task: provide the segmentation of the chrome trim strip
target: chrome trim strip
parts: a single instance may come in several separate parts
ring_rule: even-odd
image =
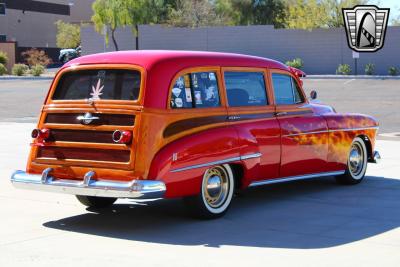
[[[289,137],[296,136],[305,135],[314,134],[325,133],[329,133],[329,130],[326,130],[322,131],[317,131],[309,132],[299,133],[284,135],[281,136],[283,137]]]
[[[327,133],[333,132],[348,131],[368,130],[371,129],[377,129],[380,127],[375,126],[370,126],[372,127],[353,128],[344,129],[340,129],[330,130],[330,129],[322,131],[315,131],[309,132],[297,133],[285,135],[282,135],[282,137],[288,137],[304,135],[314,134]]]
[[[282,178],[278,178],[265,180],[252,182],[249,186],[250,187],[258,186],[263,185],[278,183],[293,181],[300,180],[315,178],[320,177],[330,176],[341,175],[345,173],[345,170],[341,171],[327,172],[312,174],[305,175],[286,177]]]
[[[12,184],[17,188],[52,192],[72,194],[75,195],[82,195],[104,197],[126,198],[151,199],[162,198],[166,190],[166,186],[162,181],[156,180],[135,180],[124,182],[120,181],[102,180],[93,180],[91,179],[94,172],[90,171],[86,174],[84,180],[78,180],[56,179],[48,175],[46,180],[42,180],[43,175],[29,174],[23,171],[18,170],[13,173],[11,177]],[[47,169],[43,172],[44,174]]]
[[[232,157],[234,158],[230,158],[223,160],[215,161],[202,164],[194,165],[186,167],[176,169],[169,171],[173,173],[178,172],[184,171],[192,169],[205,167],[215,165],[223,164],[235,161],[239,161],[240,159],[240,157]]]
[[[253,153],[255,154],[251,154],[245,155],[240,157],[240,160],[245,160],[255,158],[261,157],[263,155],[260,153]]]
[[[377,126],[370,126],[372,127],[367,127],[355,128],[341,129],[329,130],[329,132],[347,131],[353,131],[364,130],[375,129],[379,129],[379,127]]]
[[[236,161],[244,160],[261,157],[263,155],[260,153],[253,153],[255,154],[250,154],[238,157],[234,157],[222,160],[210,162],[202,164],[193,165],[185,167],[172,170],[170,172],[174,173],[177,172],[185,171],[187,170],[199,168],[216,165],[223,164]]]

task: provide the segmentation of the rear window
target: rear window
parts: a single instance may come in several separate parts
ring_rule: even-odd
[[[137,100],[139,95],[141,80],[141,75],[139,71],[131,70],[86,70],[73,72],[69,72],[63,75],[60,80],[53,96],[53,100],[79,100],[83,99],[102,100]]]

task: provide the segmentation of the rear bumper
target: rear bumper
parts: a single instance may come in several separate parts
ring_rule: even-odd
[[[43,171],[42,175],[30,174],[23,171],[16,171],[12,174],[11,179],[12,184],[17,188],[60,193],[64,193],[76,195],[80,195],[104,197],[126,198],[145,199],[152,199],[161,198],[165,195],[166,187],[162,181],[148,180],[134,180],[127,182],[122,182],[107,180],[93,180],[91,179],[95,173],[93,172],[88,172],[85,176],[83,181],[60,179],[56,179],[50,175],[52,171],[50,168]]]

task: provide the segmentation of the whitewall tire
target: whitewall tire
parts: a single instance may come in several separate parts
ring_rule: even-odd
[[[216,218],[223,216],[229,208],[233,198],[235,184],[234,175],[231,167],[227,163],[222,165],[214,166],[206,170],[203,176],[201,186],[201,193],[197,196],[186,198],[185,201],[190,212],[197,217],[209,219]]]
[[[368,161],[367,149],[364,140],[359,137],[355,137],[351,145],[348,153],[346,170],[344,174],[336,177],[337,181],[342,184],[347,184],[351,185],[360,183],[363,179],[365,175],[367,167],[367,159]]]

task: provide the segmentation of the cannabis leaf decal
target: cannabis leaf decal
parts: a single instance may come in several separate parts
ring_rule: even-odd
[[[99,100],[101,95],[103,94],[102,91],[104,87],[104,86],[105,85],[101,86],[101,81],[99,77],[96,87],[92,86],[92,92],[89,94],[93,97],[90,98],[93,100]]]

